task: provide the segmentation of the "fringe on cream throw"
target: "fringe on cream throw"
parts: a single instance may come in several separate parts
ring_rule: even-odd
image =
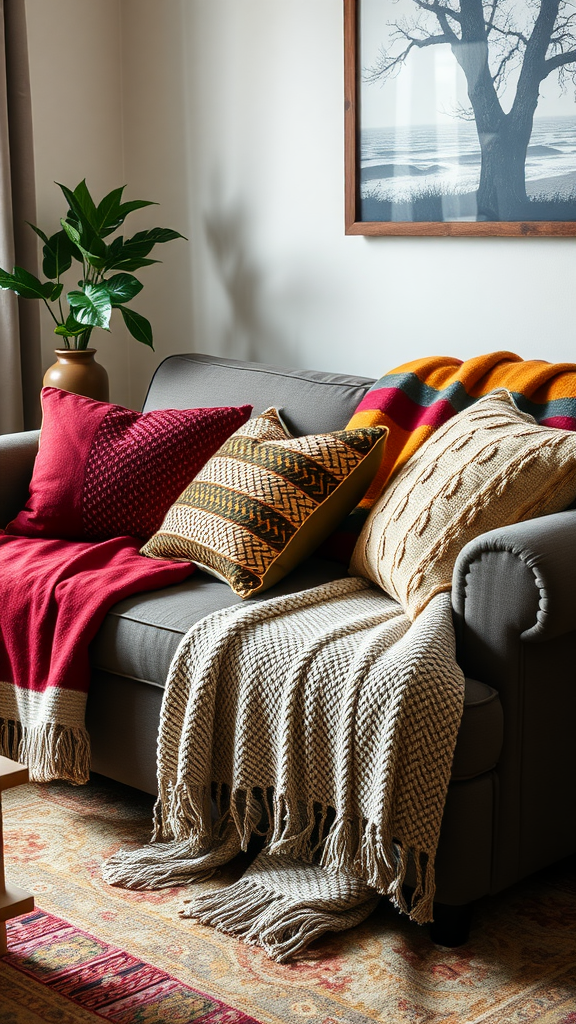
[[[356,923],[372,909],[376,895],[386,893],[417,922],[431,920],[434,891],[434,861],[463,700],[464,678],[456,662],[449,594],[438,594],[413,624],[396,602],[360,578],[347,578],[289,596],[219,611],[197,623],[182,641],[171,666],[163,703],[158,746],[158,796],[153,844],[142,850],[119,852],[106,863],[103,876],[113,884],[144,889],[177,884],[203,877],[247,846],[252,834],[266,835],[265,850],[236,886],[197,899],[185,913],[258,943],[280,960],[296,952],[324,930]],[[417,884],[409,909],[401,893],[410,857],[414,861]]]

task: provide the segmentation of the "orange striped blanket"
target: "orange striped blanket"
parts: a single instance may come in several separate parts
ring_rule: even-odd
[[[551,363],[540,360],[524,360],[508,351],[499,351],[463,361],[450,357],[430,357],[413,360],[392,370],[375,382],[358,406],[346,428],[385,425],[390,429],[382,465],[363,500],[324,549],[325,554],[347,560],[366,515],[391,477],[430,436],[440,426],[452,416],[496,388],[508,388],[521,410],[531,414],[542,424],[576,431],[576,363]]]

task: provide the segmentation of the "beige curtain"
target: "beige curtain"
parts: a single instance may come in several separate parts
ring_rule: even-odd
[[[15,263],[37,274],[37,252],[36,237],[25,221],[36,222],[31,107],[26,30],[25,0],[0,0],[0,266],[10,272]],[[0,290],[0,433],[34,428],[40,424],[39,392],[41,385],[41,364],[39,310],[36,301],[19,299],[11,292]]]

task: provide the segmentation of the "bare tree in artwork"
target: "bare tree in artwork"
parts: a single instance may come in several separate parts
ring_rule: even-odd
[[[443,0],[412,0],[416,9],[413,18],[393,22],[389,48],[382,50],[376,64],[365,72],[367,82],[388,79],[398,73],[412,50],[444,44],[449,45],[466,78],[468,95],[477,130],[481,152],[480,180],[477,195],[478,217],[491,220],[515,220],[527,207],[525,164],[541,83],[554,72],[563,90],[570,81],[576,85],[576,7],[568,0],[525,0],[522,5],[509,0],[456,0],[451,4]],[[514,68],[519,71],[513,102],[508,113],[503,109],[501,98],[507,79]]]

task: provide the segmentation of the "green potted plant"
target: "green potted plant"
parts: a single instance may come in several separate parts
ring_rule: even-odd
[[[74,190],[59,184],[68,205],[67,213],[61,220],[61,230],[49,237],[38,227],[30,225],[43,242],[43,281],[25,269],[15,266],[12,273],[0,269],[0,288],[11,290],[23,298],[43,300],[55,324],[54,332],[61,340],[61,346],[56,351],[57,361],[47,372],[44,382],[102,400],[108,400],[108,379],[105,369],[93,361],[96,349],[89,347],[94,328],[109,330],[113,310],[118,308],[130,334],[138,341],[153,349],[153,336],[150,321],[127,305],[144,287],[132,272],[159,261],[149,258],[154,245],[185,237],[172,229],[156,227],[138,232],[128,239],[116,233],[130,212],[154,204],[144,200],[122,201],[124,187],[114,189],[96,205],[83,179]],[[81,277],[77,287],[63,295],[62,275],[73,268],[75,262],[81,265]]]

